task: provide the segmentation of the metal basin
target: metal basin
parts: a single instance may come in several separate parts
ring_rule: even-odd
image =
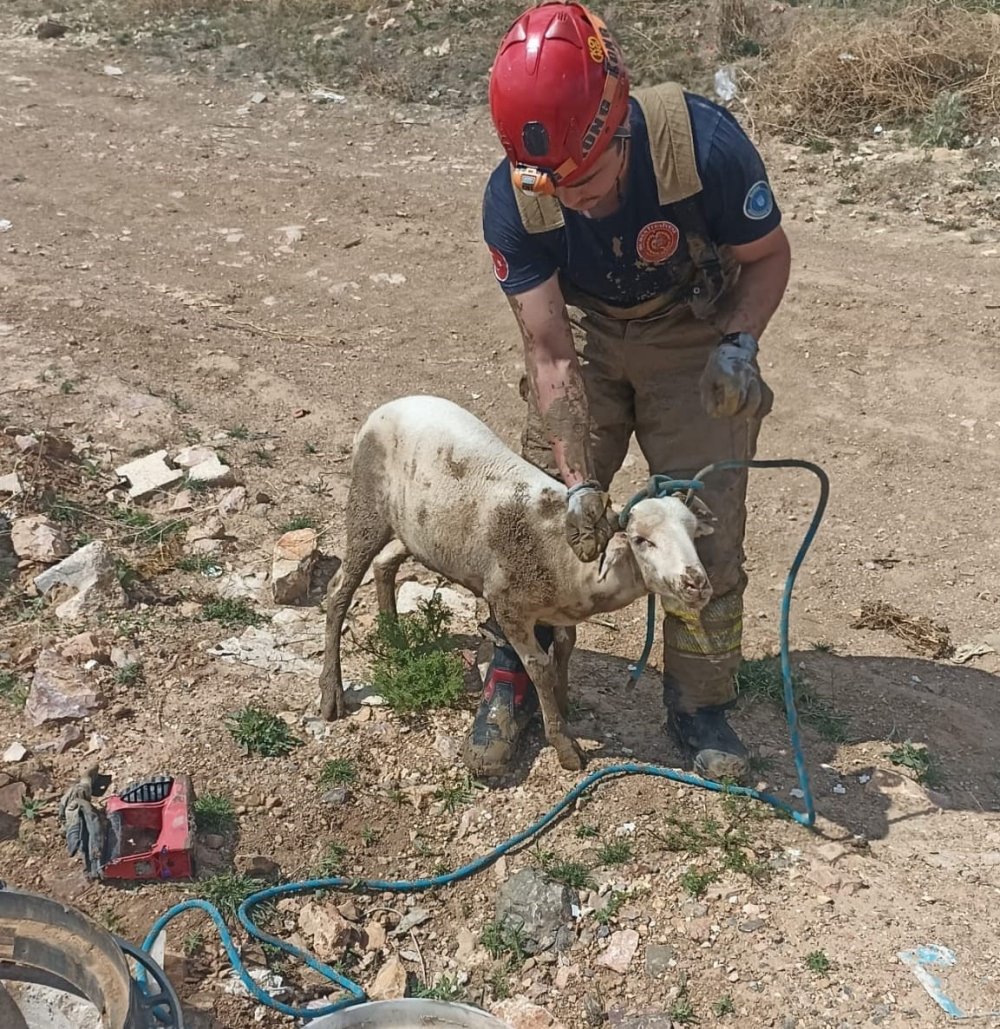
[[[309,1022],[308,1029],[510,1029],[509,1025],[480,1009],[462,1004],[424,999],[400,999],[374,1002],[353,1006]]]

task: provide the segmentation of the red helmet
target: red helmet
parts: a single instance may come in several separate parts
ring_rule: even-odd
[[[602,20],[579,3],[549,0],[526,11],[512,25],[501,42],[489,78],[489,103],[495,128],[509,159],[521,174],[521,188],[550,193],[555,185],[572,184],[604,151],[623,122],[628,108],[629,82],[622,51]]]

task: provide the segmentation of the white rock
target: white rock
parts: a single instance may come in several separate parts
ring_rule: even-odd
[[[14,496],[20,495],[23,491],[22,483],[17,473],[11,473],[0,477],[0,494],[6,494]]]
[[[27,757],[29,752],[25,746],[19,741],[15,741],[8,746],[3,753],[2,759],[4,763],[9,764],[19,763]]]
[[[404,997],[407,983],[407,972],[405,967],[396,955],[392,955],[381,968],[368,992],[369,997],[373,1000],[390,1000]]]
[[[110,608],[123,607],[125,595],[117,576],[117,569],[106,544],[102,541],[96,541],[81,548],[59,563],[33,579],[34,585],[42,595],[47,595],[55,586],[68,586],[76,591],[73,596],[59,604],[55,609],[56,616],[61,619],[74,619]]]
[[[180,469],[171,468],[166,462],[167,450],[160,450],[116,468],[116,474],[130,483],[129,496],[134,499],[140,499],[177,482],[184,477]]]
[[[217,455],[213,454],[212,457],[191,467],[188,472],[188,478],[193,482],[205,483],[211,486],[226,486],[233,485],[233,474],[231,468],[221,462]]]
[[[180,468],[188,469],[217,457],[216,451],[208,447],[196,445],[183,448],[175,454],[173,461]]]
[[[622,975],[626,973],[638,946],[640,939],[638,932],[630,929],[615,932],[611,935],[608,946],[596,961]]]
[[[419,603],[429,601],[436,592],[444,607],[451,612],[456,622],[467,623],[476,621],[476,598],[469,594],[460,593],[456,590],[448,587],[432,587],[413,581],[407,581],[402,584],[398,592],[397,609],[400,614],[417,612]]]
[[[225,516],[237,513],[244,509],[246,502],[247,492],[245,487],[238,486],[233,488],[223,495],[218,504],[218,510],[221,515]]]
[[[19,518],[14,521],[11,528],[11,541],[14,551],[20,559],[51,564],[70,554],[70,546],[64,535],[61,526],[42,515],[31,515]]]

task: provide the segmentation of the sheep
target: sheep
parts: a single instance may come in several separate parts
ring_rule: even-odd
[[[340,649],[343,622],[356,590],[372,564],[379,611],[396,616],[395,576],[408,556],[485,600],[537,689],[546,737],[565,770],[581,770],[585,762],[582,750],[567,729],[568,664],[578,624],[594,614],[621,609],[651,591],[670,609],[697,615],[713,594],[693,540],[712,531],[712,516],[700,502],[691,510],[677,497],[642,499],[630,509],[625,530],[614,534],[601,560],[586,563],[576,557],[565,537],[566,487],[510,450],[482,421],[460,406],[440,397],[416,395],[393,400],[372,411],[354,438],[350,487],[346,511],[347,537],[344,560],[328,587],[324,660],[320,681],[322,717],[329,720],[345,716]],[[538,622],[554,627],[552,656],[540,648],[533,631]]]

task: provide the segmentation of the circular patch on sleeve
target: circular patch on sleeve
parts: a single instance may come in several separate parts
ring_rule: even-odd
[[[502,283],[507,280],[509,273],[509,265],[507,260],[503,254],[497,249],[490,245],[489,250],[492,258],[495,275],[498,281]]]
[[[591,58],[595,63],[600,63],[604,61],[605,52],[603,44],[597,37],[592,35],[587,40],[588,51]]]
[[[773,211],[774,203],[771,189],[767,181],[761,180],[752,185],[746,195],[743,210],[746,217],[753,220],[763,220]]]
[[[677,250],[679,242],[679,230],[675,225],[667,221],[656,221],[646,225],[640,230],[636,242],[636,249],[639,257],[645,262],[651,264],[659,264],[664,262],[674,255]]]

